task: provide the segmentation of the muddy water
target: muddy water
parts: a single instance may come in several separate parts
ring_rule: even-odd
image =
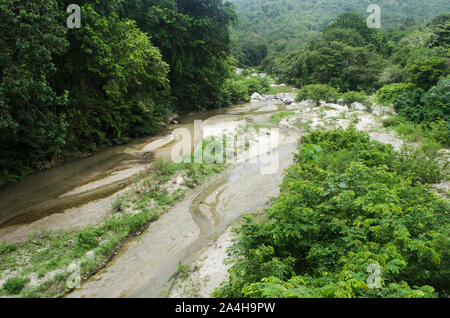
[[[184,117],[181,123],[176,125],[170,125],[160,136],[136,139],[127,145],[117,146],[97,152],[89,158],[79,159],[48,170],[34,174],[17,183],[8,185],[0,188],[0,240],[9,238],[7,234],[26,224],[30,224],[46,217],[79,207],[85,204],[109,197],[128,186],[137,174],[152,167],[144,159],[144,154],[148,151],[154,152],[156,158],[168,159],[170,157],[171,149],[176,140],[170,139],[170,131],[179,128],[186,128],[193,132],[193,120],[204,119],[223,113],[228,109],[220,109],[212,111],[192,114]],[[14,235],[14,241],[26,238],[28,233],[21,235]]]
[[[236,166],[226,171],[219,177],[189,194],[186,198],[155,222],[151,224],[150,228],[140,237],[128,243],[107,267],[95,275],[78,290],[72,293],[69,297],[163,297],[167,291],[179,263],[189,263],[198,256],[212,238],[218,235],[233,221],[243,214],[250,213],[265,206],[272,196],[278,196],[284,169],[292,164],[292,154],[295,150],[297,136],[289,135],[283,137],[283,143],[279,149],[280,168],[273,174],[267,175],[261,174],[261,167],[266,166],[272,160],[277,160],[275,153],[263,156],[256,162],[247,162]]]

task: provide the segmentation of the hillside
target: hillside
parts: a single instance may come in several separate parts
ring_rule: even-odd
[[[308,0],[229,0],[235,4],[240,20],[234,30],[234,34],[238,47],[247,42],[265,43],[270,51],[280,51],[286,48],[297,46],[310,40],[326,27],[333,18],[344,12],[354,11],[367,15],[366,10],[369,4],[374,2],[370,0],[328,0],[324,1]],[[415,0],[380,0],[376,2],[381,6],[382,28],[387,29],[401,27],[405,22],[412,23],[411,18],[417,24],[425,24],[438,14],[450,11],[450,2],[445,0],[429,0],[425,1]]]

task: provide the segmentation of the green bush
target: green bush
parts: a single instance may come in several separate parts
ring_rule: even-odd
[[[418,61],[411,66],[408,70],[410,77],[410,81],[415,85],[425,90],[428,90],[438,82],[442,76],[448,74],[447,58],[431,58],[424,61]]]
[[[99,237],[97,233],[93,230],[88,228],[84,231],[78,234],[77,240],[76,243],[76,248],[80,250],[81,251],[85,251],[90,250],[98,246],[98,241]]]
[[[400,121],[395,117],[390,117],[388,118],[387,118],[382,121],[382,125],[387,128],[388,127],[394,127],[399,125],[400,123]]]
[[[345,103],[349,105],[350,105],[355,102],[359,102],[365,105],[370,105],[370,101],[367,95],[363,92],[361,92],[349,91],[341,95]]]
[[[322,100],[329,102],[336,102],[339,94],[336,89],[331,86],[324,84],[313,84],[302,87],[296,97],[297,102],[308,99],[311,99],[318,103]]]
[[[27,283],[30,282],[30,278],[10,278],[3,284],[3,288],[8,294],[15,295],[19,294]]]
[[[422,89],[416,89],[400,96],[394,101],[394,109],[399,115],[417,123],[428,122],[426,123],[443,120],[450,124],[450,76],[438,82],[436,86],[432,87],[426,94]]]
[[[5,240],[4,242],[0,243],[0,255],[4,253],[6,254],[15,251],[17,247],[16,246],[11,244],[7,244]]]
[[[240,102],[248,102],[252,94],[256,92],[260,94],[274,94],[275,90],[270,86],[270,81],[266,78],[252,77],[248,78],[242,75],[234,75],[226,81],[224,86],[222,90],[223,100],[224,98],[223,105],[231,105]]]
[[[436,297],[448,297],[450,282],[450,248],[448,215],[449,204],[437,196],[426,182],[435,182],[433,174],[440,172],[435,161],[425,160],[409,151],[398,153],[391,146],[372,141],[368,135],[352,128],[348,130],[316,131],[302,138],[294,164],[288,169],[281,186],[281,193],[267,210],[264,216],[249,216],[237,230],[238,240],[229,250],[231,266],[229,278],[214,294],[221,297]],[[371,286],[370,269],[379,267],[379,288]]]
[[[379,89],[376,94],[376,99],[378,103],[385,105],[389,105],[393,103],[398,97],[406,93],[410,90],[414,88],[414,85],[410,83],[394,83],[392,84],[386,85]]]
[[[431,123],[430,122],[430,127],[428,131],[428,137],[443,145],[449,146],[450,144],[450,127],[449,122],[446,122],[442,120]]]

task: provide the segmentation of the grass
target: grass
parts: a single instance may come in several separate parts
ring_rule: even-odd
[[[279,112],[274,114],[270,117],[269,122],[278,125],[284,117],[285,118],[295,115],[295,112],[291,111],[287,111],[285,112]]]
[[[186,191],[181,188],[169,194],[163,186],[172,176],[181,173],[185,176],[185,185],[192,188],[200,184],[213,174],[218,173],[224,168],[223,164],[164,163],[158,162],[156,172],[142,174],[136,179],[134,184],[127,193],[117,198],[112,205],[109,217],[101,222],[83,229],[52,233],[47,231],[33,235],[27,241],[15,244],[8,244],[4,242],[0,244],[0,277],[13,276],[0,287],[0,296],[14,294],[19,294],[23,297],[59,297],[72,290],[67,286],[66,281],[71,274],[67,269],[73,262],[78,261],[80,265],[80,273],[83,280],[87,278],[103,267],[126,240],[130,237],[138,235],[152,222],[169,209],[171,205],[183,198]],[[31,274],[38,278],[37,283],[26,285],[31,279],[22,277],[31,277]],[[87,252],[95,253],[93,258],[87,258]],[[135,213],[124,213],[131,210]]]
[[[445,122],[440,122],[425,124],[416,124],[398,116],[394,116],[386,118],[382,121],[382,125],[386,128],[394,130],[402,137],[409,142],[413,142],[432,145],[432,144],[436,147],[442,148],[449,145],[450,141],[450,133]]]
[[[288,86],[273,87],[274,91],[275,89],[276,94],[287,93],[295,93],[299,90],[292,90],[292,88],[294,87],[286,85]]]
[[[13,295],[19,294],[26,284],[30,282],[30,278],[19,278],[15,277],[17,278],[11,278],[6,281],[3,286],[4,289],[8,294]]]
[[[177,269],[176,273],[177,277],[178,277],[183,281],[184,281],[189,278],[189,277],[191,270],[190,266],[186,264],[179,263]]]

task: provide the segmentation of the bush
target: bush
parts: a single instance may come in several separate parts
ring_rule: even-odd
[[[441,77],[446,75],[446,72],[448,75],[447,58],[431,58],[424,61],[418,61],[411,66],[408,70],[410,77],[410,81],[417,86],[425,90],[429,89],[437,83]]]
[[[398,153],[391,146],[372,141],[368,134],[352,130],[316,131],[302,138],[294,164],[287,171],[281,186],[281,193],[267,210],[265,216],[246,217],[244,224],[236,231],[239,237],[230,250],[232,265],[229,278],[214,294],[223,297],[433,297],[448,295],[450,283],[448,203],[437,196],[425,182],[434,182],[435,174],[440,172],[435,162],[406,151]],[[379,268],[379,289],[371,285],[369,268]]]
[[[342,99],[343,97],[345,103],[349,105],[350,105],[355,102],[359,102],[365,105],[369,105],[371,103],[370,102],[367,95],[363,92],[360,92],[350,91],[343,94],[342,95]]]
[[[336,102],[339,94],[336,89],[328,85],[324,84],[311,84],[313,85],[308,85],[301,88],[296,98],[297,102],[308,99],[311,99],[318,103],[322,100],[329,102]]]
[[[450,77],[440,80],[437,85],[433,87],[426,93],[421,89],[414,90],[400,96],[394,101],[394,110],[400,115],[414,122],[418,123],[427,122],[427,123],[442,120],[443,120],[450,124]]]
[[[236,75],[226,81],[222,91],[223,99],[224,99],[223,104],[226,105],[231,105],[240,102],[246,102],[250,100],[250,96],[257,91],[260,94],[268,94],[275,93],[274,89],[270,85],[270,81],[266,78],[252,77],[248,78],[241,75]]]
[[[376,95],[376,99],[378,103],[385,105],[389,105],[393,103],[398,97],[406,93],[410,90],[414,88],[414,85],[410,83],[393,83],[395,84],[391,84],[383,86],[382,88],[377,91]]]
[[[76,248],[80,250],[81,251],[85,251],[90,250],[98,246],[98,238],[99,238],[98,234],[94,231],[90,229],[88,229],[78,234],[76,245]]]
[[[8,294],[15,295],[19,294],[27,283],[30,282],[30,278],[10,278],[3,284],[3,288]]]
[[[11,252],[15,251],[17,247],[16,246],[11,244],[7,244],[5,240],[4,242],[0,243],[0,255],[3,254],[11,253]]]
[[[436,122],[430,123],[430,127],[428,131],[428,137],[443,145],[449,146],[450,144],[450,126],[449,122],[446,122],[442,120]]]
[[[400,123],[400,121],[395,117],[391,117],[384,119],[382,122],[383,126],[387,128],[388,127],[394,127],[399,125]]]

